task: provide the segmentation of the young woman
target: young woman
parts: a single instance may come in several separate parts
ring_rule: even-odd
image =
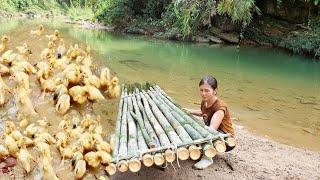
[[[217,89],[218,85],[217,81],[214,77],[210,76],[206,76],[201,79],[199,86],[201,101],[201,109],[191,109],[183,108],[187,111],[194,115],[202,116],[205,124],[211,128],[219,131],[222,133],[229,133],[234,138],[234,133],[233,124],[230,117],[229,111],[226,104],[221,100],[217,96]],[[194,165],[194,168],[200,169],[204,169],[210,166],[213,162],[212,158],[209,158],[204,155],[199,162]],[[227,151],[234,149],[227,146]]]

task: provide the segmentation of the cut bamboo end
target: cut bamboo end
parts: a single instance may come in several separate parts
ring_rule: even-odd
[[[118,170],[121,172],[126,172],[128,169],[128,163],[125,161],[123,160],[119,162],[118,166]]]
[[[164,156],[165,154],[165,159],[166,161],[171,163],[172,162],[176,159],[176,157],[174,151],[168,149],[168,150],[165,151]]]
[[[201,148],[198,147],[194,145],[192,145],[189,147],[189,151],[190,157],[192,160],[198,160],[201,156]]]
[[[216,149],[212,146],[214,145],[211,145],[207,144],[209,145],[205,145],[203,149],[205,156],[206,156],[210,158],[214,157],[217,153]]]
[[[225,143],[219,140],[217,140],[213,142],[213,144],[218,153],[222,153],[226,151],[226,147]]]
[[[181,147],[177,149],[177,154],[179,159],[182,160],[187,160],[189,157],[190,156],[189,153],[188,149],[184,147]]]
[[[132,172],[138,172],[141,168],[141,162],[137,159],[133,159],[129,161],[128,164],[129,170]]]
[[[225,137],[225,140],[228,146],[233,147],[236,145],[236,141],[235,138],[231,137],[227,137],[226,139]]]
[[[147,167],[151,167],[154,163],[154,161],[153,156],[149,154],[145,154],[142,158],[142,160],[143,164]]]
[[[105,169],[108,174],[111,175],[115,174],[116,173],[116,169],[117,169],[115,164],[113,163],[109,163],[106,167]]]
[[[161,153],[157,153],[156,155],[155,153],[154,160],[155,165],[160,166],[165,163],[165,159]]]

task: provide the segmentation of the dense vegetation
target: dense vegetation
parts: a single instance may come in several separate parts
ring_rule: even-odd
[[[256,37],[257,40],[273,44],[277,46],[286,48],[298,53],[303,53],[316,55],[320,54],[319,46],[320,42],[320,18],[309,17],[307,21],[303,23],[307,30],[299,33],[289,32],[285,37],[275,38],[270,36],[265,37],[264,33],[258,34],[254,29],[250,28],[251,22],[264,16],[256,4],[258,0],[0,0],[0,11],[9,12],[15,12],[36,13],[40,12],[56,14],[64,14],[75,20],[81,20],[98,21],[108,25],[112,25],[122,31],[134,33],[148,33],[165,37],[176,35],[182,39],[191,39],[191,37],[198,34],[203,34],[212,31],[212,28],[220,28],[218,20],[223,19],[223,24],[232,24],[237,27],[230,30],[236,32],[240,38],[249,38]],[[276,0],[278,9],[287,5],[284,0]],[[320,0],[304,0],[305,4],[311,1],[318,7],[320,6]]]

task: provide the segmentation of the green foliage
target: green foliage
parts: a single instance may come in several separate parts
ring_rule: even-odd
[[[244,26],[247,26],[252,20],[253,13],[257,13],[260,14],[260,11],[258,7],[254,4],[254,0],[221,0],[218,4],[217,8],[217,12],[222,15],[229,15],[233,23],[238,22],[243,23]]]
[[[107,1],[102,1],[96,6],[98,7],[96,12],[95,15],[98,20],[103,22],[107,24],[114,24],[118,26],[125,26],[129,24],[134,15],[133,8],[133,2],[130,0],[109,0]]]

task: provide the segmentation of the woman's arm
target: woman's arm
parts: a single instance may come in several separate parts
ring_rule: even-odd
[[[217,130],[219,127],[224,117],[224,111],[222,110],[217,110],[219,111],[215,112],[211,119],[210,125],[210,129],[211,128],[215,130]]]
[[[202,116],[202,111],[199,109],[192,109],[184,108],[182,109],[194,115],[198,116]]]

